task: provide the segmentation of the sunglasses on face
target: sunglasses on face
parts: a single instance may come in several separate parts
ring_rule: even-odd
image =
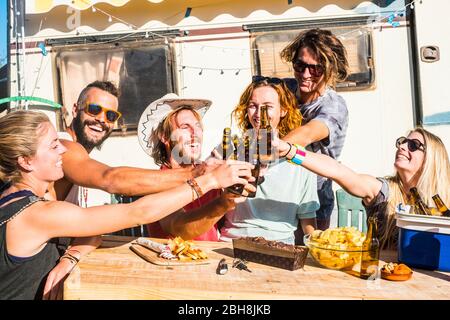
[[[399,137],[396,141],[396,147],[398,148],[405,143],[407,143],[408,148],[410,152],[414,152],[418,150],[425,151],[425,145],[417,139],[409,139],[405,137]]]
[[[324,71],[324,67],[322,65],[318,64],[308,64],[304,62],[301,60],[296,60],[293,64],[293,68],[296,72],[303,73],[307,67],[308,69],[310,74],[315,77],[319,77],[323,75]]]
[[[259,83],[265,81],[270,84],[279,84],[283,82],[283,80],[279,78],[273,77],[268,77],[256,75],[252,77],[252,83]]]
[[[117,111],[103,107],[100,105],[93,103],[88,103],[85,105],[84,112],[93,117],[99,115],[102,111],[105,115],[106,122],[113,123],[116,121],[121,117],[121,113]]]

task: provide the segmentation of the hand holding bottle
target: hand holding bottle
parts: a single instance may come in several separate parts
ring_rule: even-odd
[[[213,181],[213,183],[216,189],[223,188],[236,184],[241,184],[245,186],[250,182],[254,181],[251,171],[254,167],[250,164],[245,162],[234,160],[228,160],[220,165],[215,169],[211,172],[207,174]]]
[[[291,148],[290,144],[287,142],[282,140],[277,136],[275,136],[272,141],[272,146],[276,154],[281,158],[281,157],[285,157],[289,152]]]

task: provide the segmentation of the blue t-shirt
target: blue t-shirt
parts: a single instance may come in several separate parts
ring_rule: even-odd
[[[329,137],[309,145],[307,149],[314,152],[324,154],[336,159],[340,156],[345,140],[348,124],[348,112],[345,100],[332,89],[328,87],[321,96],[312,102],[303,105],[299,104],[300,111],[303,117],[302,126],[312,120],[317,120],[322,122],[328,127],[329,133]],[[332,180],[318,175],[317,184],[318,195],[321,207],[316,213],[318,219],[327,219],[331,216],[334,205],[334,194],[332,188]],[[283,79],[292,92],[294,92],[298,100],[300,95],[298,88],[298,84],[296,80],[292,78]]]
[[[248,198],[242,203],[237,204],[235,209],[227,213],[224,218],[224,224],[220,231],[222,241],[231,241],[232,238],[261,236],[268,240],[281,241],[290,244],[294,244],[294,233],[298,226],[299,219],[315,218],[319,205],[316,186],[316,175],[302,167],[290,163],[283,159],[271,164],[264,177],[264,182],[258,186],[255,198]]]

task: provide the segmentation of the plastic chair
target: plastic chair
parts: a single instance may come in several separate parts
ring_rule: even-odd
[[[359,230],[363,232],[367,232],[367,215],[365,210],[362,204],[361,198],[355,197],[351,195],[344,190],[340,189],[336,191],[336,196],[338,208],[338,227],[353,226]]]

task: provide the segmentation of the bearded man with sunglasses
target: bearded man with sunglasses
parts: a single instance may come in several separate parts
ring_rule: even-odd
[[[70,136],[70,140],[62,140],[63,145],[67,148],[67,152],[63,155],[64,178],[55,183],[55,188],[57,199],[62,200],[67,200],[82,206],[87,206],[85,190],[79,190],[78,186],[100,189],[112,194],[133,195],[142,195],[164,191],[182,183],[189,179],[198,175],[205,168],[199,168],[194,172],[190,169],[178,169],[169,173],[156,170],[127,167],[112,167],[91,158],[89,154],[95,147],[99,147],[111,134],[115,124],[121,115],[118,111],[118,102],[119,92],[112,82],[105,81],[95,81],[84,88],[80,94],[77,102],[72,109],[73,121],[67,132]]]
[[[335,159],[340,156],[344,144],[348,123],[348,112],[345,100],[333,90],[337,81],[343,81],[348,75],[348,64],[345,49],[340,40],[328,30],[313,29],[300,33],[281,53],[282,59],[293,66],[295,79],[284,79],[291,91],[295,93],[301,114],[303,118],[301,126],[288,133],[282,140],[308,147],[311,151],[327,155]],[[332,188],[332,180],[318,176],[317,187],[321,207],[317,212],[317,228],[323,230],[329,228],[330,220],[334,205],[334,194]],[[280,144],[279,155],[285,155],[290,148],[288,144]],[[300,228],[296,243],[301,243],[303,238]]]

